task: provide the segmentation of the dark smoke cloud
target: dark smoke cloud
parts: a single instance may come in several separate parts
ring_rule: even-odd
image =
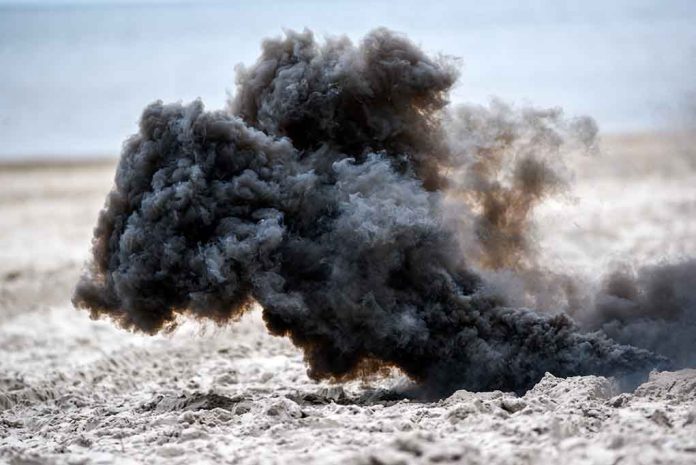
[[[648,351],[614,342],[600,333],[582,333],[565,315],[543,316],[530,310],[510,308],[480,292],[482,280],[465,262],[466,251],[457,232],[462,220],[470,220],[479,241],[481,257],[490,257],[491,263],[508,264],[507,256],[527,249],[517,230],[534,204],[561,183],[552,161],[569,129],[590,145],[594,136],[591,122],[564,122],[558,112],[489,113],[468,109],[457,115],[447,114],[447,92],[456,79],[456,71],[445,59],[432,59],[400,35],[377,29],[356,46],[346,39],[333,39],[318,45],[310,32],[287,34],[286,38],[264,41],[262,56],[254,66],[239,71],[236,96],[227,112],[206,112],[199,101],[188,105],[154,103],[143,112],[139,133],[126,142],[111,193],[95,230],[92,263],[77,287],[73,302],[96,317],[108,315],[127,328],[152,333],[176,326],[178,313],[225,322],[240,316],[254,302],[260,303],[267,326],[273,334],[285,335],[304,350],[311,377],[341,379],[395,365],[433,392],[445,393],[455,388],[525,390],[549,371],[559,376],[586,374],[620,375],[646,370],[666,362]],[[477,141],[478,145],[453,144],[453,139]],[[448,198],[466,198],[454,208]]]
[[[600,329],[614,339],[623,343],[645,348],[670,358],[677,368],[694,366],[696,362],[696,260],[687,260],[679,263],[644,267],[637,270],[625,266],[610,274],[604,281],[602,290],[597,297],[594,310],[583,316],[583,324],[594,329]]]

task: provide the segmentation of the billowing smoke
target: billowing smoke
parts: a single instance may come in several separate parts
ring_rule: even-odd
[[[582,316],[583,324],[594,329],[600,329],[614,339],[623,343],[646,348],[670,358],[675,366],[681,368],[696,365],[696,260],[686,260],[675,264],[647,266],[636,270],[625,266],[609,275],[603,282],[603,286],[596,299],[595,308]]]
[[[565,182],[559,151],[593,146],[596,129],[590,120],[564,120],[558,110],[513,110],[495,102],[490,108],[447,109],[447,95],[458,74],[446,59],[432,59],[403,37],[384,29],[369,33],[357,47],[344,37],[318,44],[310,32],[288,34],[282,39],[264,41],[261,57],[253,67],[239,70],[236,95],[227,111],[206,112],[201,101],[188,105],[155,103],[144,110],[139,133],[125,143],[115,182],[95,230],[92,262],[77,287],[73,301],[96,317],[107,314],[126,328],[152,333],[173,328],[180,313],[223,323],[237,318],[256,301],[272,334],[287,336],[304,351],[311,378],[342,379],[394,365],[433,392],[444,393],[456,388],[525,390],[549,371],[559,376],[586,374],[620,375],[640,372],[667,363],[665,359],[646,350],[614,342],[600,332],[584,333],[565,315],[546,316],[527,309],[510,308],[487,292],[475,266],[514,266],[526,260],[532,247],[524,232],[531,209]]]

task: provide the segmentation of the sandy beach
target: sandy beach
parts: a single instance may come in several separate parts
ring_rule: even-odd
[[[92,228],[113,179],[115,161],[5,164],[0,170],[0,414],[0,461],[15,464],[62,463],[318,463],[392,464],[411,463],[538,463],[562,460],[566,463],[693,463],[696,458],[696,370],[655,373],[634,392],[621,393],[613,380],[593,376],[562,379],[548,375],[523,397],[501,392],[473,393],[461,391],[437,402],[422,402],[402,395],[410,382],[397,372],[388,378],[356,381],[341,385],[314,382],[307,377],[301,353],[285,339],[269,336],[257,310],[247,315],[239,323],[225,328],[185,321],[174,333],[152,337],[129,333],[72,308],[69,298],[88,254]],[[645,135],[605,137],[601,160],[582,160],[577,168],[576,202],[573,225],[557,219],[569,214],[568,207],[544,206],[538,216],[541,231],[540,244],[549,244],[549,253],[581,265],[582,253],[573,250],[582,232],[595,231],[592,254],[638,254],[649,256],[662,250],[667,258],[694,254],[694,223],[686,216],[682,224],[664,224],[675,215],[655,206],[655,195],[637,196],[636,192],[660,192],[662,205],[692,214],[696,209],[695,177],[690,155],[676,156],[679,139]],[[613,218],[612,237],[602,239],[602,224]],[[612,175],[620,172],[628,181],[618,185]],[[669,151],[671,164],[654,162]]]

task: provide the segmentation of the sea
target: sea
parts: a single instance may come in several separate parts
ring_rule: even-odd
[[[9,2],[0,0],[0,160],[102,157],[117,156],[124,138],[135,132],[142,107],[155,100],[187,102],[200,97],[209,109],[223,108],[235,88],[235,66],[254,63],[263,38],[281,36],[285,30],[310,28],[320,38],[345,34],[357,43],[368,30],[383,26],[404,33],[430,53],[457,57],[462,75],[452,94],[451,101],[484,104],[494,97],[519,105],[562,107],[568,115],[592,115],[603,132],[631,132],[669,129],[696,119],[696,2],[691,0],[475,1],[331,1],[327,0],[194,2],[76,1],[39,1]]]

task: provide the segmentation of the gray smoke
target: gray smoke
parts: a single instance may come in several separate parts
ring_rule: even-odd
[[[600,329],[614,339],[623,343],[645,348],[670,358],[676,368],[690,367],[696,365],[696,260],[687,260],[679,263],[644,267],[637,270],[625,266],[609,275],[604,281],[602,290],[598,293],[593,311],[583,315],[583,324],[593,329]]]
[[[253,67],[239,70],[236,95],[227,112],[206,112],[201,101],[188,105],[155,103],[144,110],[139,133],[125,143],[112,191],[95,229],[92,263],[76,288],[73,303],[97,316],[108,315],[125,328],[153,333],[175,327],[179,313],[227,323],[258,302],[270,332],[287,336],[304,351],[311,378],[340,380],[387,366],[398,367],[433,393],[447,393],[456,388],[525,390],[549,371],[558,376],[587,374],[620,375],[642,372],[667,362],[648,351],[616,343],[600,333],[582,333],[566,315],[544,316],[527,309],[510,308],[481,292],[482,281],[466,262],[467,247],[457,230],[467,222],[479,239],[477,260],[514,264],[528,245],[518,232],[532,206],[562,181],[552,159],[571,129],[585,145],[591,144],[595,131],[589,122],[564,122],[557,111],[494,117],[491,109],[448,111],[446,94],[457,78],[456,70],[447,60],[430,58],[405,38],[386,30],[375,30],[356,46],[343,37],[319,45],[308,31],[264,42],[262,55]],[[497,156],[488,170],[485,145],[493,142],[489,152],[515,152],[512,165]]]

